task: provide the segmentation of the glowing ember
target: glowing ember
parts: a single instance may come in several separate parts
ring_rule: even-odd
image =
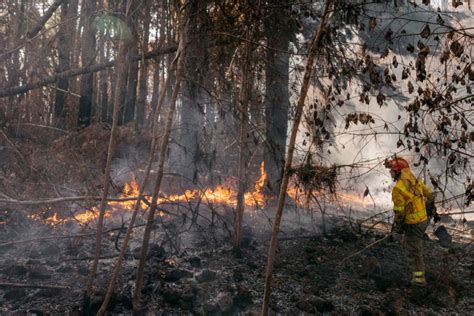
[[[52,225],[55,225],[61,222],[62,221],[59,217],[57,213],[54,213],[53,215],[45,219],[45,222]]]

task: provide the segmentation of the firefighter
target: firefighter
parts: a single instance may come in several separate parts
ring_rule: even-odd
[[[423,258],[423,237],[429,222],[427,212],[427,207],[434,207],[434,194],[422,181],[416,178],[410,169],[408,162],[404,158],[397,157],[386,161],[386,167],[390,168],[390,173],[393,179],[396,183],[393,189],[392,194],[394,217],[393,231],[404,235],[403,241],[403,245],[407,253],[412,274],[411,285],[426,286],[425,269]]]

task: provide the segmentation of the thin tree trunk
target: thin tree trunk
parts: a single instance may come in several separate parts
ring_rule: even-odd
[[[161,77],[160,73],[163,73],[163,79],[164,77],[164,71],[160,71],[160,66],[163,65],[162,67],[164,68],[163,58],[154,58],[154,66],[153,89],[151,103],[151,114],[150,114],[148,126],[153,127],[153,124],[157,124],[155,123],[159,122],[153,119],[155,115],[157,102],[160,89],[160,85]],[[165,0],[161,4],[160,21],[159,32],[159,36],[158,47],[160,47],[164,44],[165,40],[166,21],[165,16],[166,18],[165,9]],[[155,40],[158,40],[157,37],[158,35],[156,33]],[[163,92],[167,88],[162,88]],[[165,87],[163,83],[162,87]]]
[[[159,124],[154,124],[152,142],[148,159],[145,172],[145,176],[140,185],[136,203],[135,203],[131,219],[125,236],[120,249],[120,253],[114,268],[111,279],[110,279],[106,295],[97,315],[104,315],[110,302],[114,290],[115,284],[121,269],[124,258],[131,236],[136,218],[140,209],[140,201],[149,177],[154,156],[158,142],[159,134],[158,135],[159,128]],[[153,120],[156,121],[163,106],[165,93],[161,93]],[[174,67],[170,70],[174,72]],[[166,80],[170,80],[168,76]]]
[[[83,1],[84,8],[83,9],[83,14],[87,16],[82,37],[82,65],[88,66],[93,63],[95,51],[95,36],[92,25],[93,23],[93,13],[95,9],[95,1]],[[91,121],[93,102],[93,92],[94,86],[93,73],[88,73],[83,75],[81,79],[80,98],[79,103],[78,126],[83,127],[90,125]]]
[[[92,264],[87,283],[87,294],[89,298],[92,293],[93,284],[97,269],[98,262],[100,255],[102,236],[104,217],[107,204],[107,198],[109,189],[110,177],[110,173],[115,143],[115,137],[118,118],[118,109],[120,105],[120,92],[117,88],[115,91],[113,106],[113,117],[110,137],[109,141],[108,152],[105,171],[103,182],[103,192],[99,212],[98,224],[97,229],[94,260]],[[122,40],[120,40],[118,58],[119,62],[116,76],[118,87],[124,79],[125,70],[128,66],[128,62],[126,58],[126,43]]]
[[[66,23],[58,31],[58,72],[60,73],[65,71],[70,68],[71,42],[70,40],[71,36],[71,27],[70,23],[66,22],[70,17],[68,2],[64,2],[61,6],[61,21]],[[65,114],[64,107],[67,97],[67,92],[69,88],[69,78],[65,77],[58,80],[56,86],[57,87],[55,95],[54,106],[54,114],[53,118],[55,127],[63,129],[65,126]]]
[[[171,131],[174,114],[176,107],[177,100],[183,69],[185,55],[186,35],[187,30],[183,25],[181,31],[180,46],[177,55],[179,55],[177,63],[176,77],[171,100],[170,107],[168,111],[165,130],[160,147],[157,173],[152,200],[146,225],[140,254],[139,265],[137,270],[135,287],[133,295],[133,308],[134,312],[139,312],[141,309],[141,292],[143,284],[143,277],[151,231],[154,221],[154,217],[157,207],[157,203],[164,171],[164,164]]]
[[[128,83],[129,78],[130,64],[129,65],[124,71],[124,79],[119,86],[117,81],[116,83],[116,89],[118,89],[120,96],[120,105],[118,117],[118,125],[123,125],[125,120],[125,109],[126,111],[125,100],[126,100]]]
[[[147,92],[148,70],[148,62],[142,57],[141,62],[138,93],[138,99],[136,104],[135,123],[135,130],[138,132],[143,125],[145,116],[145,109]],[[141,52],[142,54],[147,50],[149,38],[150,20],[150,14],[145,14],[143,29],[142,46]]]
[[[16,50],[12,53],[11,64],[8,59],[5,62],[8,73],[8,86],[14,86],[18,84],[21,77],[21,73],[20,52]],[[19,38],[23,37],[25,18],[26,5],[27,1],[25,0],[21,0],[17,7],[18,11],[16,12],[17,18],[15,25],[14,34],[15,35],[10,37],[12,42]],[[11,96],[8,101],[8,108],[9,116],[15,120],[20,118],[19,112],[16,105],[22,98],[16,98],[13,96]],[[23,70],[27,69],[23,66]]]
[[[108,92],[109,83],[108,76],[108,72],[109,71],[105,70],[101,72],[99,78],[100,104],[100,122],[108,122],[109,119],[108,114],[109,97]],[[99,55],[101,62],[106,62],[108,59],[108,52],[107,43],[105,43],[105,39],[101,37],[100,44],[100,50],[99,48],[100,55]]]
[[[41,18],[38,22],[27,34],[27,38],[31,39],[32,38],[37,35],[39,31],[43,28],[45,24],[50,18],[56,10],[61,4],[64,0],[56,0],[48,9]]]
[[[124,119],[123,123],[126,124],[134,120],[137,91],[138,69],[138,60],[130,62],[128,73],[128,80],[126,88],[126,92],[124,114]],[[133,40],[133,44],[129,52],[129,56],[135,56],[139,54],[138,47],[138,40],[137,42],[138,34],[133,22],[129,20],[129,26],[131,30]],[[137,8],[132,8],[133,13]]]
[[[246,165],[248,153],[247,137],[248,129],[248,117],[249,103],[253,80],[251,66],[251,46],[250,42],[245,42],[244,53],[244,57],[242,63],[242,84],[240,94],[240,120],[239,151],[238,182],[239,180],[237,198],[236,215],[234,237],[234,247],[236,250],[240,250],[243,215],[245,206],[244,196],[246,188],[247,188]]]
[[[161,75],[160,74],[160,67],[161,59],[155,59],[154,66],[153,82],[153,86],[151,102],[151,112],[149,117],[147,120],[147,126],[153,127],[153,124],[157,122],[154,119],[155,114],[156,110],[156,106],[158,103],[159,96],[161,96],[161,94],[159,94]]]
[[[271,289],[271,282],[278,235],[289,179],[296,139],[305,101],[309,87],[310,78],[313,68],[313,63],[320,44],[321,35],[326,26],[332,4],[332,0],[326,0],[325,7],[319,26],[313,37],[308,53],[308,57],[300,93],[290,137],[289,145],[284,168],[284,172],[278,200],[276,212],[268,254],[267,267],[265,276],[264,295],[261,314],[264,316],[268,315]]]
[[[116,65],[116,61],[112,61],[104,63],[75,69],[71,69],[55,75],[20,86],[17,86],[9,88],[0,88],[0,98],[27,92],[27,91],[51,84],[55,83],[60,77],[72,77],[99,71],[112,67]],[[131,56],[129,61],[139,60],[143,58],[147,59],[154,58],[157,56],[166,55],[175,52],[177,48],[176,45],[170,44],[172,45],[162,48],[158,48],[145,54],[144,56]],[[211,47],[228,44],[230,40],[224,39],[226,40],[219,40],[210,44],[207,48]]]
[[[26,33],[26,39],[29,40],[35,37],[39,33],[46,23],[51,17],[64,0],[56,0],[50,7],[33,27]],[[0,60],[4,60],[8,58],[12,54],[18,54],[19,49],[25,44],[18,45],[18,41],[17,43],[12,43],[12,46],[9,48],[4,50],[4,53],[0,54]],[[21,35],[15,38],[20,40],[25,39],[25,36]],[[21,15],[17,17],[19,21],[24,21],[25,19]],[[24,6],[25,1],[21,1],[20,6]],[[10,4],[5,4],[6,7]]]

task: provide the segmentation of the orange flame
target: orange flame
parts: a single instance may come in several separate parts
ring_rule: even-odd
[[[211,204],[228,205],[233,207],[237,207],[237,192],[229,187],[222,185],[212,188],[188,190],[183,193],[184,194],[163,196],[158,199],[158,204],[195,201],[201,199],[205,202]],[[253,190],[244,194],[244,202],[247,207],[260,207],[265,206],[266,201],[263,189],[267,179],[264,162],[260,164],[260,175],[253,187]],[[70,218],[62,218],[56,213],[45,219],[41,219],[41,215],[33,214],[29,216],[31,219],[40,220],[48,224],[55,225],[68,221],[74,220],[81,224],[86,224],[98,218],[99,212],[98,206],[91,209],[75,214]],[[108,208],[105,213],[105,218],[109,218],[115,213],[132,212],[136,201],[133,199],[129,201],[109,201]],[[352,204],[357,204],[367,208],[371,201],[362,198],[354,194],[344,192],[335,194],[337,199],[346,207],[346,202]],[[304,190],[294,186],[290,186],[287,191],[288,196],[295,201],[296,205],[303,205],[309,202]],[[130,183],[125,183],[123,191],[118,198],[136,198],[138,195],[139,187],[133,174]],[[157,215],[163,217],[168,215],[163,211],[159,211]],[[313,192],[314,196],[322,197],[322,192]],[[145,203],[141,202],[140,207],[145,210],[146,207]]]
[[[188,190],[180,195],[170,195],[158,198],[158,204],[174,202],[186,202],[201,199],[208,203],[228,205],[235,207],[237,204],[237,193],[229,187],[220,185],[213,189],[209,188],[202,190]],[[255,207],[261,206],[265,205],[265,198],[263,192],[263,187],[266,181],[267,176],[264,169],[264,162],[262,162],[260,168],[260,177],[255,183],[253,191],[245,193],[244,198],[245,205]],[[71,218],[62,218],[56,213],[42,221],[48,224],[55,225],[59,223],[71,220],[75,220],[81,224],[86,224],[96,219],[99,215],[99,211],[97,207],[76,214]],[[104,215],[107,218],[111,217],[114,212],[132,211],[136,202],[134,199],[129,201],[112,201],[108,203],[109,208]],[[130,183],[125,183],[122,194],[119,195],[119,198],[136,198],[138,195],[139,187],[133,174]],[[29,218],[39,220],[41,216],[33,215]],[[164,212],[160,211],[157,216],[167,216]],[[141,207],[145,208],[144,202],[141,202]]]

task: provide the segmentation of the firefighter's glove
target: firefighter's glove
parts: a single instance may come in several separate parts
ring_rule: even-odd
[[[431,200],[430,202],[429,200],[426,206],[426,210],[428,217],[434,217],[436,213],[437,210],[435,205],[434,200]]]

